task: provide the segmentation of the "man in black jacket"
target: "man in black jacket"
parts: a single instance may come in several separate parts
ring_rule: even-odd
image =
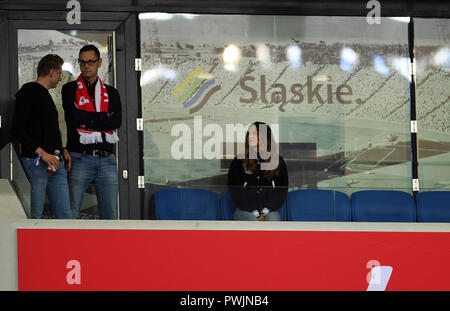
[[[51,54],[41,58],[37,68],[38,79],[34,82],[30,82],[23,85],[16,95],[16,104],[12,127],[13,134],[21,145],[20,157],[31,183],[31,218],[41,218],[43,210],[46,192],[47,192],[52,210],[57,218],[72,218],[69,197],[66,168],[60,164],[62,154],[68,165],[70,161],[70,154],[62,147],[61,136],[59,129],[57,109],[48,90],[57,86],[61,79],[63,59],[57,55]]]
[[[100,219],[117,219],[118,183],[117,166],[114,154],[115,145],[118,141],[117,130],[121,125],[121,103],[118,91],[114,88],[103,83],[98,76],[98,70],[102,63],[99,50],[93,45],[85,45],[79,52],[79,62],[81,73],[77,80],[64,85],[62,89],[62,97],[67,129],[67,145],[71,158],[71,167],[68,175],[71,206],[74,217],[79,218],[83,197],[90,183],[94,183],[96,190],[99,214]]]

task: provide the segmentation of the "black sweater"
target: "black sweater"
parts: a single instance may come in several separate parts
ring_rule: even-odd
[[[228,174],[228,185],[231,197],[239,209],[251,212],[257,209],[260,213],[265,207],[272,211],[278,210],[283,204],[286,198],[288,191],[288,174],[285,162],[280,155],[279,162],[280,170],[279,175],[273,178],[273,182],[266,179],[264,175],[265,171],[260,169],[260,164],[258,161],[257,169],[253,173],[244,169],[244,161],[236,157],[231,163]]]
[[[121,125],[121,101],[118,91],[114,88],[108,85],[104,84],[107,90],[109,103],[108,112],[113,114],[109,118],[106,112],[91,112],[80,110],[75,106],[77,82],[73,81],[64,85],[62,89],[62,98],[67,130],[67,149],[72,152],[77,152],[81,153],[85,150],[101,150],[114,152],[114,145],[107,142],[102,132],[102,143],[89,144],[85,145],[80,143],[80,136],[75,128],[78,126],[84,124],[87,130],[98,131],[106,131],[119,129]],[[93,104],[95,105],[95,85],[98,81],[98,79],[91,85],[85,80],[87,89]]]
[[[62,146],[61,137],[58,121],[58,113],[52,98],[47,89],[37,82],[31,82],[23,85],[20,90],[16,93],[16,100],[15,109],[12,126],[12,131],[14,136],[21,144],[21,157],[35,158],[37,155],[35,151],[39,146],[47,153],[53,154],[56,149],[61,150]]]

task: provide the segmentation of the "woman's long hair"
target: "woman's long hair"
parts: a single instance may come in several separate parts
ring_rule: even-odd
[[[263,122],[253,122],[249,127],[246,134],[245,145],[245,157],[244,162],[247,169],[252,171],[256,171],[257,165],[257,157],[259,157],[261,161],[266,162],[270,162],[273,157],[279,157],[278,150],[278,146],[273,137],[271,128],[267,124]],[[249,133],[252,126],[255,126],[256,128],[258,140],[257,148],[256,152],[251,150],[249,144]],[[267,180],[271,180],[275,177],[279,175],[280,170],[280,166],[279,161],[277,167],[271,170],[266,170],[264,175]],[[264,129],[265,127],[266,131],[260,129]],[[263,135],[265,131],[265,135]]]

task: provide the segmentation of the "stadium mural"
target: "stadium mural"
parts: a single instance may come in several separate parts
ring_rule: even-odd
[[[387,18],[376,30],[362,18],[265,16],[224,16],[159,14],[141,14],[142,106],[145,127],[144,144],[146,182],[157,184],[190,185],[225,185],[229,162],[236,154],[237,148],[227,148],[243,143],[243,135],[229,135],[228,127],[243,128],[257,120],[276,127],[281,152],[288,166],[291,188],[328,188],[348,193],[366,188],[388,188],[411,191],[409,84],[410,80],[407,35],[407,23]],[[187,147],[191,157],[173,159],[174,142],[180,148]],[[197,146],[220,156],[206,159]],[[180,124],[189,129],[188,134],[179,130]],[[185,145],[177,144],[184,139]]]

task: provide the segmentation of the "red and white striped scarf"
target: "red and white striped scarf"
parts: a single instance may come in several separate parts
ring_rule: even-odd
[[[95,107],[92,102],[87,90],[85,82],[81,75],[77,79],[76,100],[75,104],[77,108],[84,111],[95,112],[108,112],[109,103],[107,90],[100,78],[98,78],[98,81],[95,86]],[[91,131],[80,128],[76,128],[80,136],[80,144],[86,144],[101,143],[103,142],[101,132],[95,131]],[[116,143],[119,139],[115,130],[109,131],[103,131],[105,138],[108,143]]]

